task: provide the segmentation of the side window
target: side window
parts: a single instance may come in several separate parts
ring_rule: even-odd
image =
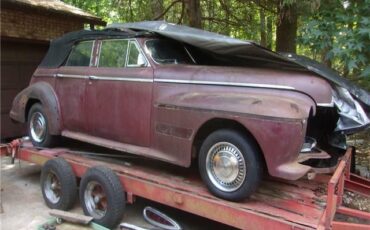
[[[130,41],[129,48],[129,53],[127,66],[130,67],[138,67],[145,66],[146,62],[144,57],[142,53],[141,53],[137,43],[134,41]]]
[[[114,67],[118,68],[125,67],[125,64],[128,46],[128,41],[126,40],[103,40],[101,45],[99,61],[99,67]]]
[[[68,66],[88,66],[90,65],[91,53],[92,53],[93,41],[83,41],[85,42],[81,42],[73,46],[72,50],[67,60],[65,65]]]

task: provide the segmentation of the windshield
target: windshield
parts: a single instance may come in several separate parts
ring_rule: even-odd
[[[174,41],[161,39],[156,39],[154,40],[149,40],[146,42],[146,46],[150,54],[154,61],[160,64],[194,64],[194,62],[186,49],[183,44]]]

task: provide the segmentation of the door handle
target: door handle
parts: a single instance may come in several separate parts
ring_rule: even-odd
[[[91,76],[91,74],[88,78],[90,79],[88,80],[96,80],[99,79],[95,76]]]

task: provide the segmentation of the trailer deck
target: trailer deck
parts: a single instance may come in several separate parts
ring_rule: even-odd
[[[215,197],[208,192],[195,169],[185,169],[149,160],[137,159],[118,159],[86,156],[64,148],[38,150],[28,143],[21,144],[21,140],[16,140],[11,143],[1,147],[1,153],[11,155],[15,158],[37,164],[42,166],[47,160],[57,157],[64,158],[71,165],[76,176],[80,177],[91,167],[98,165],[106,166],[111,169],[118,175],[123,187],[127,193],[127,202],[133,203],[136,195],[141,197],[238,228],[243,229],[354,229],[370,229],[369,225],[349,223],[334,221],[334,214],[340,213],[370,220],[370,214],[347,208],[341,206],[344,188],[361,193],[366,196],[370,197],[370,181],[351,175],[349,171],[352,149],[348,149],[333,175],[318,175],[314,180],[302,179],[295,181],[289,181],[265,178],[257,192],[244,202],[230,202]]]

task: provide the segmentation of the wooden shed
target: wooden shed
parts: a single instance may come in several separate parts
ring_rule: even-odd
[[[1,121],[0,136],[2,140],[7,138],[25,135],[25,129],[24,125],[13,123],[8,116],[13,99],[17,93],[28,85],[32,74],[41,61],[47,50],[51,40],[62,35],[67,32],[78,30],[87,27],[94,28],[95,25],[106,25],[102,19],[81,10],[58,0],[1,0]]]

